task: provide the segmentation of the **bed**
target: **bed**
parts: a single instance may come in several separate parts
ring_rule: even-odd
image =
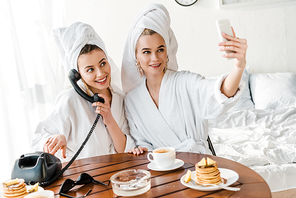
[[[208,120],[208,125],[209,135],[217,156],[233,160],[249,167],[261,175],[267,182],[272,192],[281,191],[296,188],[296,93],[296,73],[259,73],[249,74],[249,69],[246,67],[242,78],[248,85],[244,90],[240,99],[227,113],[214,120]]]

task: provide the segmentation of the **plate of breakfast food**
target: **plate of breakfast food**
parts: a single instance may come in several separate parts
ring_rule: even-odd
[[[34,185],[27,185],[24,180],[25,179],[21,179],[15,178],[17,179],[9,180],[2,182],[2,187],[0,193],[0,197],[5,198],[10,198],[15,197],[22,198],[31,193],[44,190],[43,188],[39,186],[39,182]]]
[[[197,190],[204,191],[213,191],[221,189],[230,185],[234,183],[238,180],[239,176],[235,171],[229,169],[223,168],[218,168],[217,163],[217,162],[209,158],[205,159],[204,157],[202,160],[195,165],[195,171],[192,171],[188,170],[186,174],[182,176],[180,180],[183,185],[190,188]]]

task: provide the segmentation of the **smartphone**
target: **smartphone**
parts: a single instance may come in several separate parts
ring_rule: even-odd
[[[226,41],[228,40],[226,39],[222,36],[222,32],[223,32],[229,35],[229,36],[233,36],[233,34],[230,23],[229,19],[219,19],[221,20],[216,20],[216,23],[218,31],[219,37],[221,42]],[[229,53],[233,51],[223,51],[224,55],[225,53]]]

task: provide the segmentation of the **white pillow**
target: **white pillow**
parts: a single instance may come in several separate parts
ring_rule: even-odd
[[[244,71],[242,76],[241,81],[244,81],[246,84],[245,88],[240,98],[237,102],[232,108],[228,110],[228,112],[232,112],[240,110],[249,110],[254,109],[254,105],[251,99],[250,91],[249,86],[249,67],[246,67]],[[220,76],[210,77],[208,78],[210,79],[217,79],[221,76],[219,75]]]
[[[256,109],[277,109],[288,106],[296,106],[296,73],[256,73],[250,75],[250,86],[252,98]]]

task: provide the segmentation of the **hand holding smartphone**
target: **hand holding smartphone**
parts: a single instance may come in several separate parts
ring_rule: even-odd
[[[222,35],[222,31],[223,32],[229,35],[229,36],[233,36],[233,34],[230,23],[229,19],[219,19],[221,20],[216,20],[216,23],[218,31],[219,37],[221,42],[227,41],[229,40],[225,39]],[[226,53],[230,53],[233,51],[223,51],[224,55]],[[231,59],[230,57],[229,59]]]

